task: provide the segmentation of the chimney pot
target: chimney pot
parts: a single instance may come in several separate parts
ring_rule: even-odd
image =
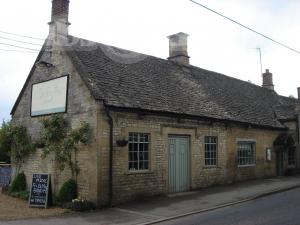
[[[188,66],[189,64],[189,59],[190,57],[188,55],[188,46],[187,42],[188,34],[186,34],[181,32],[176,34],[175,34],[168,37],[169,39],[169,57],[168,59],[177,63]]]
[[[269,69],[266,69],[266,72],[262,74],[263,78],[263,83],[262,87],[272,90],[274,90],[273,78],[273,74],[269,72]]]

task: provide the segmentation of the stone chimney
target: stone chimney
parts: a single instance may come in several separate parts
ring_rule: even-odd
[[[57,35],[67,36],[68,34],[68,28],[70,24],[68,19],[69,15],[69,0],[53,0],[52,3],[52,9],[51,22],[49,23],[50,29],[50,35],[57,37]]]
[[[268,71],[270,70],[266,69],[266,72],[262,74],[263,79],[263,83],[262,87],[272,90],[274,90],[273,78],[273,74]]]
[[[180,64],[188,66],[189,65],[189,61],[188,50],[187,40],[188,36],[187,34],[181,32],[176,34],[175,34],[168,37],[169,41],[169,57],[168,59],[177,63]]]

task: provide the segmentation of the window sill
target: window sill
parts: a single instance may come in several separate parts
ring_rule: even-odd
[[[288,165],[287,167],[288,169],[292,169],[296,168],[296,165]]]
[[[150,170],[142,170],[140,171],[129,171],[124,174],[127,175],[132,175],[147,174],[154,174],[154,172]]]
[[[250,164],[248,165],[238,165],[238,168],[243,168],[252,167],[256,167],[256,164]]]
[[[217,166],[203,166],[202,169],[221,169],[221,167]]]

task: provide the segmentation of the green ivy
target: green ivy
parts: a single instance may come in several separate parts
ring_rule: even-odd
[[[82,122],[81,126],[77,129],[70,129],[67,120],[61,115],[57,114],[47,118],[42,121],[43,127],[41,138],[41,142],[45,145],[42,157],[45,157],[51,153],[53,153],[58,164],[60,170],[64,170],[67,164],[71,170],[73,176],[78,174],[79,170],[76,161],[77,144],[81,143],[86,145],[88,143],[90,136],[90,130],[89,126],[86,122]],[[75,155],[75,160],[72,160],[72,156],[73,152]]]

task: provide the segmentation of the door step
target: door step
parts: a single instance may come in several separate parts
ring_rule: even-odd
[[[188,191],[190,192],[186,192],[172,193],[167,195],[167,197],[171,198],[176,197],[186,196],[195,194],[198,192],[194,191]]]

